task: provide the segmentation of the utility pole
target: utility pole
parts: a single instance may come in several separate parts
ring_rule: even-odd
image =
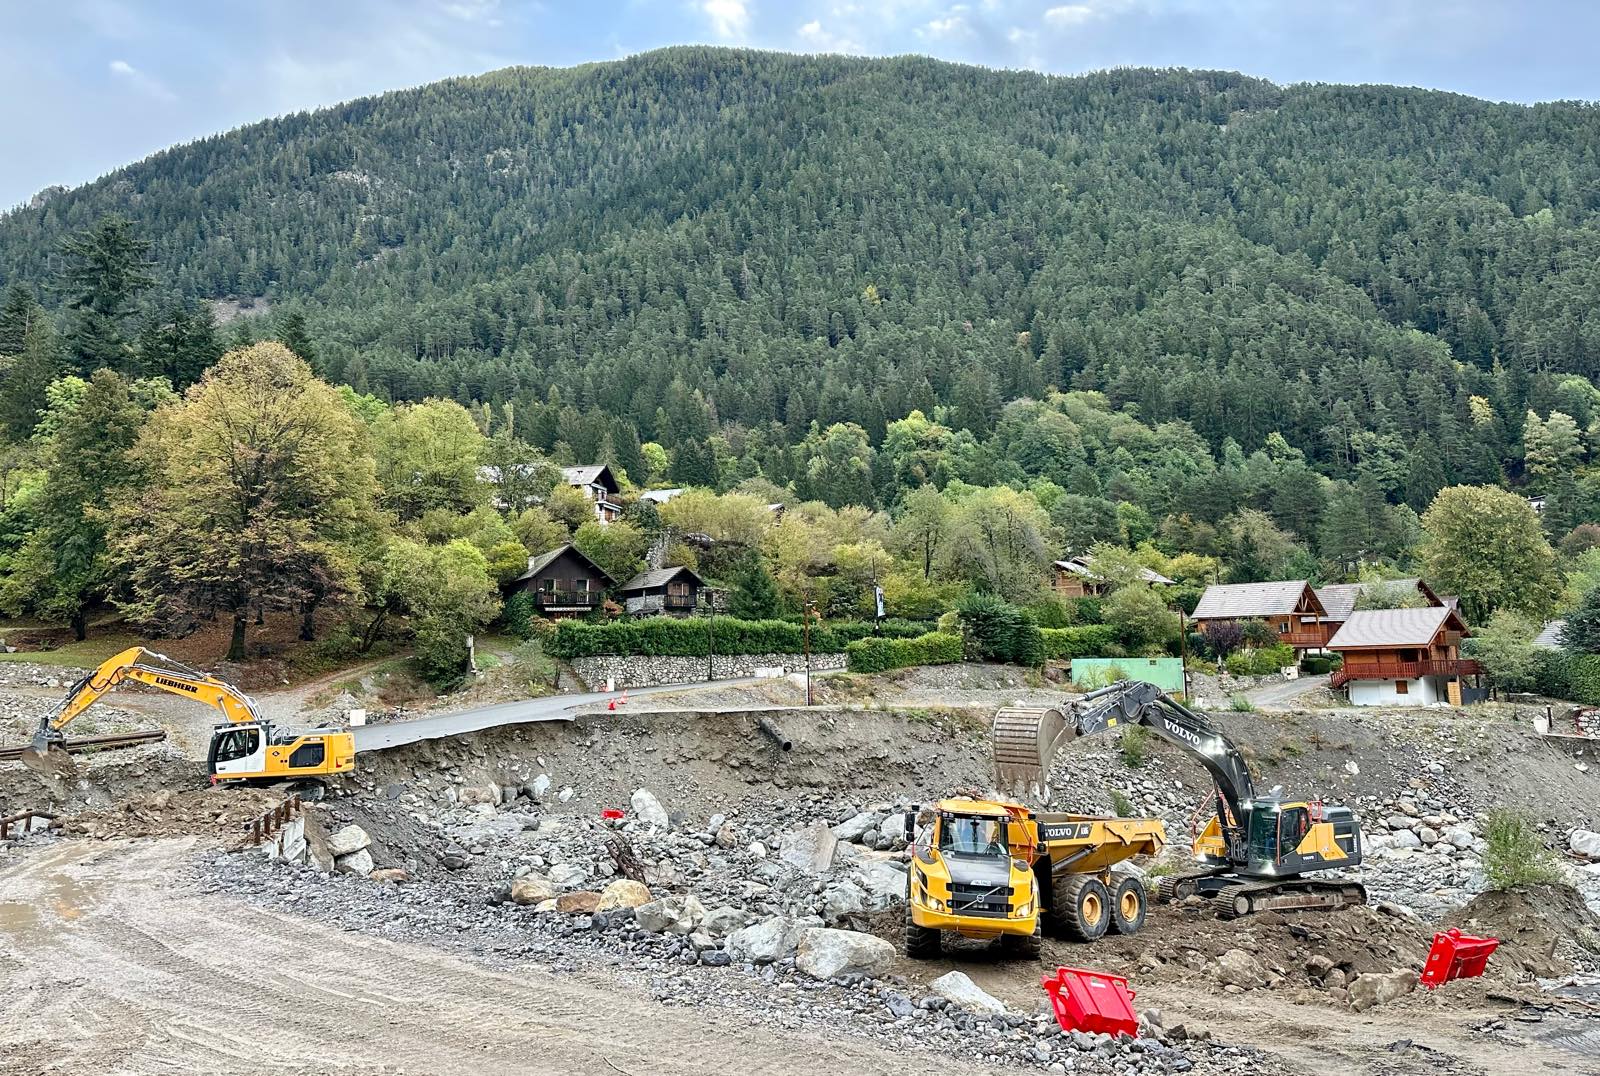
[[[808,597],[803,603],[803,643],[805,663],[806,683],[806,707],[812,706],[813,702],[811,671],[811,653],[810,636],[811,621],[814,611],[814,604]]]
[[[706,678],[708,682],[714,680],[714,665],[715,643],[714,624],[716,605],[716,592],[708,587],[706,591],[707,604],[709,612],[708,623],[708,648]]]
[[[1185,611],[1180,603],[1178,610],[1180,621],[1180,641],[1181,683],[1186,703],[1193,702],[1190,694],[1187,667],[1187,636]]]

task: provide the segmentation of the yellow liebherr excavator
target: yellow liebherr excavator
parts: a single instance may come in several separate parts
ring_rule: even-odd
[[[1306,877],[1318,871],[1358,866],[1363,856],[1359,821],[1351,807],[1320,802],[1287,800],[1277,788],[1265,794],[1256,794],[1246,760],[1234,745],[1203,716],[1176,702],[1155,686],[1137,681],[1120,681],[1060,707],[1002,709],[996,713],[992,730],[997,782],[1001,786],[1044,787],[1055,752],[1066,740],[1126,725],[1142,725],[1190,755],[1206,769],[1215,784],[1216,814],[1192,844],[1201,868],[1162,878],[1157,894],[1165,899],[1208,898],[1224,917],[1236,917],[1267,910],[1326,909],[1366,903],[1367,894],[1360,882]]]
[[[103,696],[125,682],[140,683],[201,702],[220,712],[227,720],[214,729],[208,753],[208,769],[214,781],[264,783],[332,775],[355,769],[355,745],[351,733],[337,730],[295,730],[278,728],[259,714],[251,697],[229,683],[138,646],[113,656],[75,684],[60,704],[41,719],[31,747],[36,756],[46,756],[66,743],[63,729]]]

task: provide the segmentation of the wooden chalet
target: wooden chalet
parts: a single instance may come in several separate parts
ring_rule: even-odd
[[[620,487],[607,464],[562,468],[563,479],[569,485],[581,491],[593,506],[596,518],[602,525],[612,522],[621,517],[622,507],[616,499],[620,491]]]
[[[1352,705],[1427,705],[1441,703],[1456,705],[1480,700],[1485,694],[1480,678],[1483,670],[1476,660],[1460,658],[1459,643],[1469,633],[1458,612],[1445,605],[1408,609],[1352,611],[1327,646],[1343,658],[1343,666],[1331,675],[1331,686],[1345,688]]]
[[[556,618],[586,613],[603,605],[605,589],[615,584],[613,580],[591,560],[571,545],[567,544],[530,559],[527,571],[504,585],[507,596],[522,591],[532,594],[536,611],[542,615]]]
[[[1268,624],[1279,641],[1301,650],[1322,648],[1327,642],[1335,626],[1324,623],[1326,610],[1306,580],[1297,580],[1209,586],[1189,618],[1204,630],[1207,624],[1259,620]]]
[[[1066,598],[1103,596],[1111,586],[1094,571],[1091,556],[1084,554],[1053,562],[1052,567],[1051,589],[1056,595]],[[1173,585],[1172,580],[1148,568],[1141,568],[1140,579],[1153,586]]]
[[[644,571],[625,583],[617,590],[629,614],[643,616],[664,613],[674,615],[690,615],[696,610],[703,581],[689,568],[680,566]]]

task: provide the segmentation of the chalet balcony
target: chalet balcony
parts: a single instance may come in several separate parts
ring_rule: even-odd
[[[1330,682],[1332,687],[1337,688],[1352,680],[1406,680],[1429,676],[1464,676],[1481,674],[1483,670],[1479,662],[1472,659],[1437,659],[1407,662],[1391,661],[1348,661],[1331,675]]]
[[[1278,635],[1279,640],[1295,648],[1318,648],[1324,646],[1328,637],[1323,631],[1292,631]]]
[[[662,598],[662,608],[669,611],[692,611],[696,609],[697,603],[696,596],[692,594],[664,594]]]
[[[539,610],[580,608],[587,609],[597,607],[601,600],[601,593],[597,591],[542,591],[535,591],[535,605]]]

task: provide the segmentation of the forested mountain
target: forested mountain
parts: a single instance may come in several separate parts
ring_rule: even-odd
[[[1524,481],[1524,416],[1561,411],[1582,431],[1599,415],[1591,380],[1600,370],[1600,114],[1582,103],[1522,107],[1398,87],[1281,86],[1231,73],[1124,70],[1073,78],[985,70],[916,58],[854,60],[685,47],[565,70],[516,68],[273,120],[173,149],[0,220],[0,281],[23,283],[52,306],[62,241],[115,213],[153,246],[143,307],[165,326],[173,298],[270,298],[275,313],[234,332],[278,336],[291,313],[319,374],[385,398],[513,402],[517,432],[538,447],[581,462],[608,456],[640,478],[642,441],[672,452],[674,481],[724,484],[758,475],[834,500],[838,491],[802,488],[831,424],[858,423],[876,452],[889,424],[917,409],[973,444],[944,463],[940,481],[1052,481],[1077,493],[1111,493],[1158,516],[1177,507],[1217,520],[1237,503],[1189,504],[1188,482],[1265,446],[1276,432],[1316,470],[1421,510],[1445,483]],[[1138,437],[1050,404],[1060,426],[1047,444],[1028,444],[1036,410],[1002,412],[1008,400],[1046,398],[1050,388],[1098,391],[1145,426]],[[888,508],[904,493],[881,460],[861,498]],[[1188,476],[1151,486],[1152,469]]]

